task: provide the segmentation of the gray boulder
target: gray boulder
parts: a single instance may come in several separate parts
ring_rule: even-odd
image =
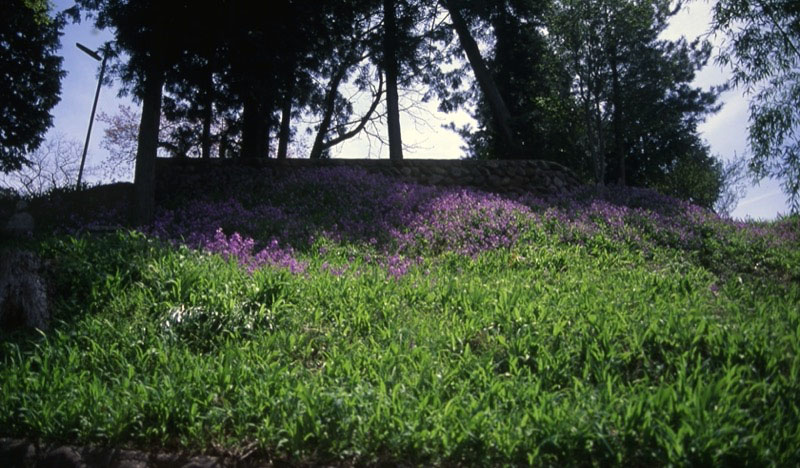
[[[45,281],[40,275],[41,260],[32,252],[21,250],[0,251],[0,327],[10,329],[22,327],[35,328],[46,330],[49,325],[49,312],[47,302],[47,294]]]
[[[8,220],[3,227],[4,232],[13,236],[20,237],[32,235],[35,227],[33,216],[27,212],[28,203],[21,199],[16,206],[16,211]]]
[[[24,236],[28,236],[32,234],[34,229],[34,219],[28,212],[20,212],[13,215],[9,219],[4,228],[7,233],[11,235],[20,237]]]

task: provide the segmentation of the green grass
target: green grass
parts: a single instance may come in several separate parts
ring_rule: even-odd
[[[793,465],[800,462],[800,289],[796,282],[798,249],[757,248],[733,241],[694,253],[663,247],[645,252],[597,235],[583,243],[565,243],[548,228],[532,228],[514,248],[487,252],[474,259],[453,254],[429,257],[400,279],[390,278],[382,267],[358,259],[373,252],[369,246],[329,243],[326,254],[305,253],[310,268],[302,276],[267,268],[249,274],[232,261],[128,234],[47,239],[36,247],[52,263],[55,323],[47,334],[6,333],[0,341],[0,436],[237,454],[255,448],[260,455],[307,463],[361,463],[598,465]],[[324,272],[321,264],[345,265],[351,256],[356,259],[341,277]]]

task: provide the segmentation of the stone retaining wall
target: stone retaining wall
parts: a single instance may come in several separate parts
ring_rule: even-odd
[[[280,161],[274,159],[260,160],[211,160],[159,158],[157,162],[158,187],[168,190],[172,182],[190,176],[212,176],[216,172],[232,167],[261,169],[275,175],[307,168],[330,167],[352,167],[426,185],[451,186],[466,186],[499,193],[528,193],[543,195],[562,193],[578,186],[580,182],[570,170],[558,163],[540,160],[493,160],[489,161],[461,160],[408,159],[400,161],[361,159],[333,159],[325,160],[291,159]]]

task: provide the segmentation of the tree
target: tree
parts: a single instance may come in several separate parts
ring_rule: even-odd
[[[30,197],[43,195],[55,189],[74,187],[80,164],[83,146],[81,142],[68,139],[62,134],[57,133],[43,141],[39,147],[26,155],[27,163],[19,169],[8,173],[2,176],[3,185],[9,187],[22,196]],[[94,168],[89,168],[84,172],[90,174],[94,172]]]
[[[685,168],[703,169],[703,180],[718,178],[720,171],[699,136],[696,126],[709,114],[717,111],[716,99],[721,89],[702,90],[691,86],[695,73],[707,63],[711,52],[710,44],[705,42],[667,41],[658,39],[669,18],[676,12],[667,0],[636,2],[625,0],[605,0],[591,2],[560,0],[555,3],[548,25],[553,45],[573,79],[573,95],[581,114],[576,120],[583,128],[582,145],[589,157],[595,181],[655,187],[676,186],[668,182],[679,180],[675,173],[685,172]],[[698,178],[695,197],[686,186],[673,193],[688,199],[702,199],[704,205],[710,206],[709,197],[720,192]]]
[[[61,67],[62,58],[58,56],[60,29],[63,25],[63,19],[50,17],[50,4],[45,0],[4,0],[0,5],[0,68],[3,72],[0,76],[0,172],[6,172],[20,168],[27,163],[26,154],[36,150],[43,141],[45,132],[52,124],[51,110],[60,101],[61,80],[65,74]]]
[[[328,45],[330,52],[321,64],[319,78],[327,80],[324,89],[318,90],[315,96],[310,101],[312,112],[320,116],[310,158],[317,159],[324,157],[329,149],[359,134],[372,119],[384,95],[384,74],[380,66],[380,59],[376,59],[382,50],[383,45],[375,45],[380,39],[383,23],[382,12],[367,5],[361,12],[348,20],[346,30],[341,29],[334,35],[328,36],[331,41]],[[372,96],[371,104],[361,118],[353,120],[353,103],[341,93],[340,88],[348,82],[360,92],[370,91]],[[371,67],[370,60],[377,62],[377,71]],[[376,89],[373,84],[376,74],[379,84]],[[399,126],[399,107],[397,123]]]
[[[337,73],[332,79],[331,86],[326,96],[325,103],[325,108],[310,155],[310,159],[321,159],[327,150],[356,136],[364,130],[366,126],[372,119],[384,93],[383,86],[384,82],[382,73],[378,72],[379,78],[379,84],[376,90],[372,90],[372,102],[370,106],[361,118],[355,122],[350,122],[349,118],[351,114],[350,109],[344,114],[345,118],[337,125],[335,129],[331,129],[334,115],[337,110],[337,95],[338,87],[341,83],[341,73]],[[362,68],[362,74],[369,74],[369,67]],[[342,114],[342,100],[339,100],[339,113]]]
[[[749,165],[751,172],[756,178],[771,177],[782,181],[782,188],[789,197],[792,212],[800,212],[800,3],[788,0],[718,0],[713,9],[712,30],[724,36],[716,62],[732,67],[731,84],[743,88],[750,97],[748,139],[751,154]]]
[[[97,116],[97,121],[106,124],[100,146],[108,151],[108,158],[100,164],[105,176],[113,179],[119,177],[126,178],[131,176],[135,167],[141,113],[125,105],[120,105],[116,114],[112,115],[102,112]],[[162,114],[159,126],[159,156],[176,156],[176,148],[186,143],[172,140],[177,133],[175,130],[185,124],[181,122],[171,122]]]
[[[596,183],[605,183],[607,171],[606,150],[606,127],[603,117],[602,105],[607,93],[607,69],[603,59],[601,17],[597,2],[564,1],[555,4],[548,23],[553,30],[551,42],[573,79],[572,88],[574,98],[580,111],[580,116],[575,118],[581,123],[582,130],[581,147],[588,156],[591,175]]]
[[[489,70],[470,29],[464,14],[465,10],[464,0],[441,0],[442,4],[447,10],[450,15],[452,26],[457,34],[463,50],[466,55],[478,84],[490,109],[495,132],[499,135],[503,146],[503,153],[514,157],[523,153],[521,146],[514,136],[512,129],[512,116]]]
[[[730,160],[723,164],[721,171],[721,180],[722,182],[720,194],[713,207],[714,211],[719,214],[725,216],[729,216],[736,207],[739,201],[746,195],[748,183],[747,170],[747,159],[743,156],[735,156]]]
[[[477,89],[471,93],[477,105],[474,115],[479,124],[477,131],[467,127],[458,131],[467,142],[472,158],[534,157],[563,162],[570,156],[574,130],[570,120],[573,105],[570,93],[571,78],[549,46],[544,33],[544,20],[545,2],[534,0],[481,2],[473,7],[472,14],[480,27],[478,34],[489,45],[486,61],[494,83],[510,115],[510,132],[521,150],[515,153],[506,151],[503,139],[498,132],[486,94]]]
[[[141,118],[140,114],[128,106],[119,106],[117,114],[111,115],[101,112],[97,117],[97,121],[106,124],[100,145],[108,151],[109,156],[102,164],[106,176],[113,179],[132,175],[135,164],[139,125]]]
[[[648,186],[655,189],[664,194],[688,201],[699,206],[710,209],[714,208],[726,188],[727,190],[725,168],[720,160],[710,155],[707,145],[699,144],[671,162],[670,166],[662,171],[659,177],[651,181]],[[730,208],[724,204],[720,206],[726,210]],[[727,203],[736,203],[733,199]]]
[[[208,12],[204,5],[186,0],[77,0],[77,6],[83,9],[94,21],[98,29],[110,28],[114,29],[115,39],[109,46],[109,54],[116,59],[125,53],[129,58],[126,62],[118,62],[111,68],[142,103],[142,111],[139,129],[134,184],[133,221],[139,224],[148,224],[154,216],[155,192],[155,163],[157,152],[163,88],[169,70],[179,62],[181,53],[187,49],[196,33],[190,12]]]
[[[403,160],[401,130],[399,118],[398,77],[398,55],[397,51],[399,39],[397,20],[397,0],[383,0],[384,26],[383,55],[383,67],[386,78],[387,93],[386,91],[388,133],[390,156],[391,160]]]

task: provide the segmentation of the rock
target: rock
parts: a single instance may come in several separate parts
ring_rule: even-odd
[[[84,468],[85,466],[81,457],[76,451],[68,447],[61,447],[51,451],[36,464],[36,468]]]
[[[20,237],[32,235],[34,228],[34,219],[28,212],[17,212],[10,218],[4,227],[4,231],[10,235]]]
[[[431,185],[437,185],[441,184],[444,179],[443,177],[436,175],[433,175],[429,176],[426,182],[426,184]]]
[[[37,328],[45,331],[49,325],[49,315],[45,282],[39,273],[41,263],[37,256],[31,252],[19,250],[0,251],[0,328],[11,329],[20,327]]]
[[[444,167],[440,166],[433,166],[429,168],[428,167],[428,172],[436,175],[443,176],[448,173],[447,172]]]
[[[148,468],[146,461],[138,460],[125,459],[118,462],[113,468]]]
[[[0,466],[7,467],[18,467],[31,466],[36,455],[36,451],[34,445],[28,441],[16,440],[4,440],[0,445]]]
[[[222,466],[218,460],[214,458],[208,457],[197,457],[182,466],[182,468],[221,468]]]
[[[473,187],[484,190],[500,192],[504,191],[553,193],[561,192],[580,185],[580,182],[570,170],[561,164],[549,161],[539,160],[412,160],[395,161],[366,159],[360,160],[327,160],[315,161],[298,159],[279,162],[275,160],[263,160],[258,167],[263,175],[275,170],[274,177],[281,177],[287,174],[315,168],[330,167],[352,168],[399,178],[406,182],[433,185]],[[157,163],[160,183],[161,197],[165,198],[176,189],[174,181],[185,177],[181,170],[182,164],[195,169],[199,180],[214,177],[217,167],[237,168],[252,172],[246,165],[236,161],[198,160],[180,161],[158,158]]]

